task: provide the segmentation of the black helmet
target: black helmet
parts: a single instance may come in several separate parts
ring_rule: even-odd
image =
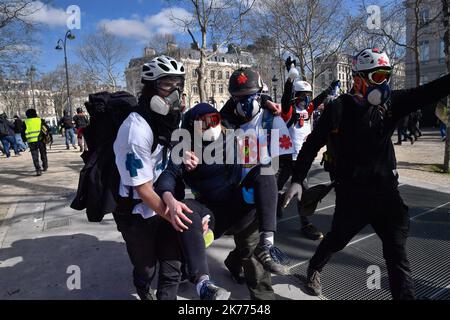
[[[263,88],[263,82],[258,72],[249,68],[240,68],[233,73],[230,78],[229,85],[229,93],[233,96],[243,96],[255,94],[261,92]]]
[[[78,114],[83,113],[83,109],[80,107],[81,108],[77,108],[77,110],[76,110]]]

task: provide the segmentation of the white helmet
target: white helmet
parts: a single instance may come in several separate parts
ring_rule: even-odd
[[[312,93],[312,87],[309,83],[305,81],[304,81],[299,80],[295,81],[293,85],[294,91],[295,92],[308,92]]]
[[[364,49],[353,58],[352,71],[354,74],[360,72],[366,72],[371,71],[377,69],[392,69],[392,67],[389,58],[386,53],[376,48],[371,49]]]
[[[155,58],[150,62],[144,64],[142,68],[141,81],[143,83],[149,81],[154,81],[163,77],[168,76],[185,76],[185,70],[183,64],[170,57],[164,55]]]
[[[269,93],[269,89],[266,83],[263,83],[263,86],[262,93]]]

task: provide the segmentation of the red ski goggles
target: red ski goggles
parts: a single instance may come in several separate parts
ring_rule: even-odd
[[[392,70],[385,69],[381,69],[371,72],[370,71],[367,75],[367,78],[371,84],[380,85],[386,82],[389,82],[392,75]]]
[[[219,113],[209,113],[211,114],[206,114],[201,116],[196,119],[196,121],[201,121],[202,123],[202,129],[205,130],[217,127],[221,122],[221,117]]]

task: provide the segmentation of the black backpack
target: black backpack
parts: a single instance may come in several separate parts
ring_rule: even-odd
[[[85,105],[90,116],[90,124],[85,128],[84,135],[88,150],[81,155],[85,164],[80,173],[78,188],[76,196],[71,204],[71,208],[78,210],[86,210],[87,217],[90,222],[101,222],[105,214],[112,213],[116,207],[119,199],[118,188],[119,190],[120,176],[115,161],[115,155],[113,149],[113,145],[120,127],[124,120],[133,112],[137,112],[143,116],[139,111],[137,98],[127,92],[121,91],[116,93],[102,92],[89,95],[89,101]],[[158,144],[158,140],[154,139],[155,141],[152,147],[152,153]]]

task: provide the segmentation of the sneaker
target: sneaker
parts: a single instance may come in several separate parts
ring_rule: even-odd
[[[73,145],[73,149],[77,150],[77,146],[75,145]]]
[[[36,170],[36,176],[42,176],[42,170],[38,169],[40,170]]]
[[[397,142],[395,143],[393,144],[395,145],[402,145],[402,142]]]
[[[43,172],[47,172],[48,168],[49,167],[45,166],[43,168]]]
[[[259,245],[255,248],[254,253],[254,255],[258,261],[262,264],[263,268],[267,271],[278,275],[287,275],[289,274],[289,270],[287,266],[285,266],[280,263],[275,261],[271,254],[270,249],[274,246],[264,245]]]
[[[318,230],[313,224],[309,224],[301,227],[301,234],[302,234],[307,238],[311,240],[315,241],[319,240],[323,238],[323,233]]]
[[[225,260],[224,263],[226,267],[229,271],[230,272],[233,279],[239,284],[245,284],[246,280],[245,279],[244,271],[242,265],[233,261],[232,260],[231,254],[229,254]]]
[[[70,147],[68,146],[67,145],[66,150],[70,150]]]
[[[322,295],[322,289],[320,277],[320,272],[308,267],[307,274],[307,282],[306,286],[309,293],[313,295],[318,296]]]
[[[444,142],[446,141],[447,137],[446,136],[442,138],[441,141]]]
[[[232,293],[222,288],[215,285],[212,281],[208,280],[206,280],[203,284],[200,290],[200,296],[201,300],[229,300],[230,297]]]

